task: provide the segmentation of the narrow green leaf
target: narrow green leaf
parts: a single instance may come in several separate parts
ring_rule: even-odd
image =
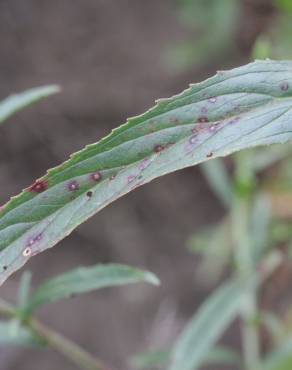
[[[66,162],[50,171],[42,178],[35,182],[18,196],[11,199],[0,211],[0,281],[0,285],[15,271],[25,264],[30,257],[53,246],[69,234],[80,224],[118,198],[158,177],[177,170],[200,163],[215,157],[225,156],[242,149],[267,144],[289,142],[292,138],[292,62],[259,61],[230,71],[220,72],[215,76],[201,83],[193,85],[186,91],[169,99],[159,100],[155,107],[142,115],[131,119],[98,143],[90,145],[74,155]]]
[[[230,208],[232,197],[233,192],[232,191],[232,186],[227,172],[222,159],[217,158],[213,160],[203,163],[201,166],[203,173],[208,182],[210,187],[218,198],[227,209]]]
[[[131,359],[131,363],[133,367],[137,370],[144,370],[161,368],[163,365],[167,364],[170,358],[170,352],[168,351],[158,350],[156,351],[150,351],[142,353],[136,355]]]
[[[254,261],[259,261],[263,258],[265,253],[269,250],[270,245],[269,238],[270,235],[271,213],[269,198],[263,194],[258,194],[255,198],[253,203],[253,207],[251,216],[250,225],[251,234],[250,239],[252,245],[251,252]]]
[[[0,103],[0,125],[6,120],[17,112],[26,107],[38,101],[47,97],[60,91],[59,86],[55,85],[39,87],[24,91],[23,93],[12,95],[7,98]]]
[[[72,296],[72,294],[80,294],[107,287],[118,286],[132,283],[147,282],[156,285],[160,284],[158,278],[150,272],[141,270],[128,266],[116,264],[109,264],[107,265],[97,265],[89,267],[83,267],[72,270],[49,280],[40,286],[33,294],[28,304],[27,310],[30,312],[40,306],[52,302]]]
[[[219,288],[204,302],[185,329],[178,340],[173,353],[173,361],[170,370],[197,370],[202,364],[207,355],[216,342],[233,320],[239,312],[242,298],[242,292],[238,283],[232,281],[225,284]]]
[[[143,370],[157,368],[161,368],[169,363],[171,356],[171,351],[161,351],[150,351],[142,353],[137,355],[132,358],[131,362],[134,368],[138,370]],[[241,363],[239,355],[234,351],[226,347],[221,346],[217,346],[209,350],[206,356],[203,361],[203,365],[209,366],[212,365],[237,365]]]
[[[18,303],[19,307],[23,307],[26,306],[29,300],[30,291],[31,283],[31,279],[32,275],[30,271],[26,271],[22,274],[19,286],[18,295]]]
[[[32,347],[41,345],[37,339],[31,332],[24,328],[20,326],[18,321],[16,325],[15,319],[11,321],[0,321],[0,346],[8,346],[13,345],[29,347],[34,346]]]

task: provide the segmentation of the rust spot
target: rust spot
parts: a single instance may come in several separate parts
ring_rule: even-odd
[[[98,171],[94,173],[93,172],[90,176],[90,179],[96,182],[100,181],[102,177],[101,173]]]
[[[157,144],[159,145],[155,145],[154,147],[154,151],[157,153],[162,152],[164,150],[164,146]]]
[[[206,116],[202,116],[198,118],[198,122],[201,123],[205,123],[209,122],[209,120]]]
[[[44,191],[48,188],[48,182],[44,180],[40,180],[35,182],[27,189],[31,192],[40,193]]]
[[[71,181],[70,183],[68,183],[67,187],[69,191],[75,191],[79,189],[79,185],[77,181],[75,180]]]

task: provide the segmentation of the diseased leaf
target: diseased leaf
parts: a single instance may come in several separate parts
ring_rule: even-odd
[[[6,120],[14,114],[20,110],[44,98],[56,93],[60,91],[60,88],[56,85],[49,86],[39,87],[24,91],[24,92],[13,95],[10,96],[1,102],[0,103],[0,125]]]
[[[157,105],[143,115],[129,119],[127,124],[121,126],[99,142],[88,146],[83,150],[75,154],[66,162],[50,171],[42,178],[35,182],[18,196],[11,199],[0,211],[0,278],[0,285],[14,272],[27,262],[30,257],[53,246],[69,234],[80,224],[115,200],[138,187],[160,176],[216,157],[225,156],[242,149],[267,144],[288,142],[292,139],[292,62],[259,61],[230,71],[220,72],[215,76],[201,83],[193,85],[181,94],[169,99],[159,100]]]
[[[201,306],[184,330],[178,340],[173,352],[173,361],[170,370],[195,370],[200,367],[212,347],[239,312],[243,293],[238,283],[232,281],[226,283],[220,287],[212,294],[208,298]]]
[[[108,264],[106,265],[97,265],[89,267],[81,267],[68,272],[49,280],[40,286],[31,297],[28,303],[27,310],[30,312],[40,306],[45,304],[69,297],[73,294],[80,294],[107,287],[118,286],[132,283],[147,282],[156,285],[160,284],[158,278],[150,272],[141,270],[128,266],[116,264]]]

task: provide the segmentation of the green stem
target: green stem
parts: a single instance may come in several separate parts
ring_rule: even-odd
[[[242,337],[245,366],[246,370],[259,370],[261,361],[260,356],[260,342],[258,328],[256,322],[258,316],[257,299],[256,272],[252,257],[252,247],[249,234],[249,225],[251,202],[251,197],[254,181],[251,160],[251,152],[241,152],[236,157],[236,184],[232,214],[233,230],[233,236],[235,247],[235,260],[237,268],[238,276],[242,283],[242,288],[245,292],[241,311],[242,323]]]
[[[67,338],[64,337],[60,334],[49,328],[36,319],[35,318],[31,318],[22,322],[22,325],[28,329],[32,332],[39,338],[41,342],[60,353],[81,369],[86,370],[110,370],[102,362],[96,359],[89,353]],[[0,315],[11,317],[15,317],[19,316],[17,309],[9,303],[1,299],[0,300]]]

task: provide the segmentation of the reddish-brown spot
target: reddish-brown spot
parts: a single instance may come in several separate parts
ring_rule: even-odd
[[[79,185],[77,181],[75,180],[71,181],[70,183],[68,183],[67,187],[69,191],[75,191],[79,189]]]
[[[154,151],[157,153],[158,153],[164,150],[164,146],[157,144],[159,145],[155,145],[154,147]]]
[[[100,181],[102,177],[101,173],[97,171],[98,172],[95,172],[90,175],[90,179],[96,182]]]
[[[206,116],[202,116],[198,118],[198,122],[201,123],[205,123],[209,122],[208,118]]]
[[[44,191],[48,188],[48,182],[44,180],[40,180],[35,182],[27,189],[31,192],[40,193]]]

